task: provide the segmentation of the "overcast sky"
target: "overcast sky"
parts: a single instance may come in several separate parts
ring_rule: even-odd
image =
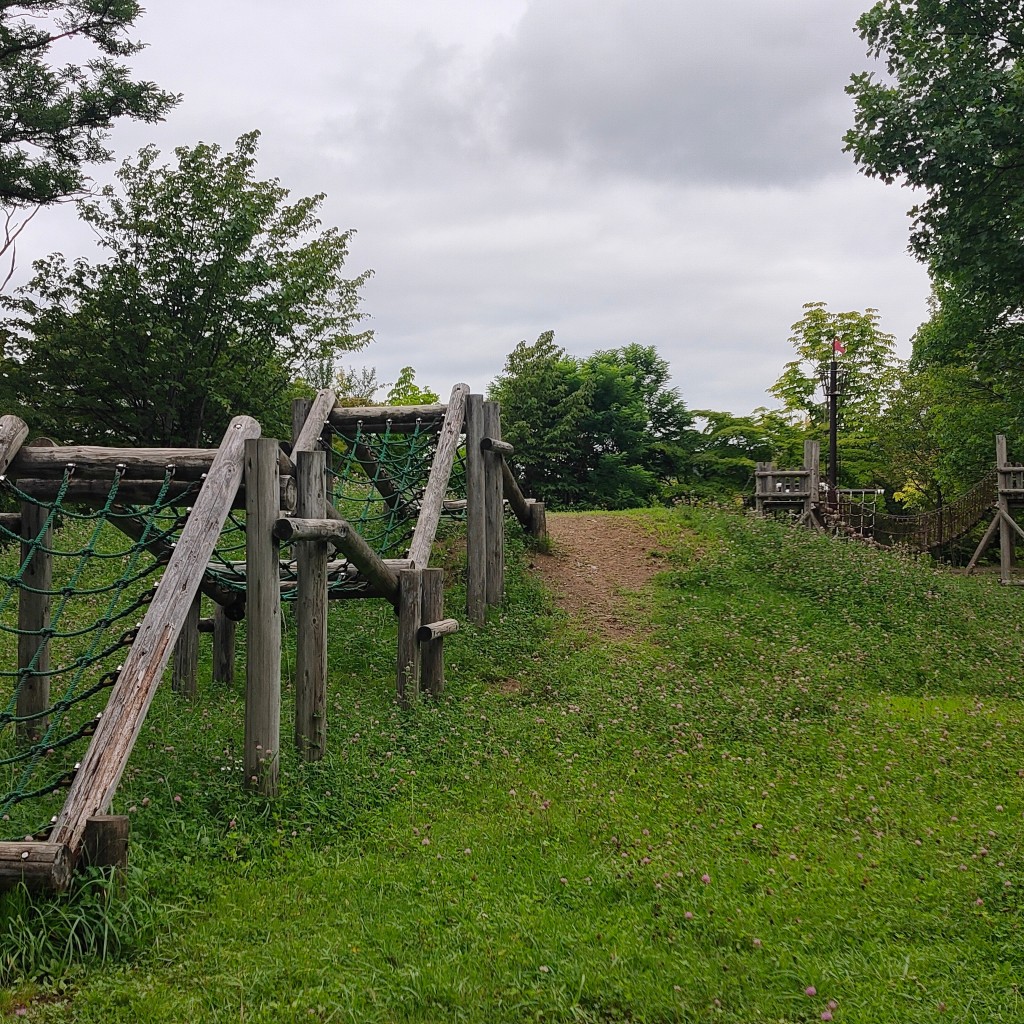
[[[135,33],[149,45],[135,61],[139,74],[185,96],[163,125],[121,125],[112,138],[119,160],[151,141],[165,151],[204,140],[229,148],[242,132],[261,130],[260,176],[275,177],[296,196],[325,191],[324,223],[354,230],[351,272],[375,271],[363,294],[377,340],[351,363],[374,366],[385,383],[412,364],[420,381],[445,395],[458,380],[484,390],[516,343],[550,329],[564,348],[577,356],[634,342],[657,347],[689,407],[745,412],[773,402],[765,392],[790,357],[789,332],[806,301],[823,300],[835,311],[877,308],[904,355],[926,309],[927,275],[906,253],[910,193],[863,178],[841,147],[853,110],[843,87],[869,60],[852,26],[870,0],[380,0],[359,4],[326,0],[152,0]],[[20,263],[45,253],[98,254],[89,236],[65,211],[47,212],[33,221],[21,244]]]

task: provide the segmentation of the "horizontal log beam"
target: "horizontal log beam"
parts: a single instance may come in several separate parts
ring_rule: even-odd
[[[69,847],[62,843],[26,842],[0,842],[0,889],[9,889],[23,883],[29,890],[36,891],[44,890],[63,891],[70,885],[73,867],[73,859]]]
[[[515,448],[511,443],[486,436],[482,438],[480,443],[481,451],[489,451],[506,456],[510,456],[514,454]]]
[[[365,433],[379,433],[389,428],[392,432],[410,432],[425,422],[431,424],[436,422],[439,426],[447,407],[445,404],[418,406],[380,406],[350,407],[335,405],[329,416],[330,425],[339,431],[353,430],[358,427]]]
[[[274,534],[279,540],[289,543],[309,541],[324,541],[341,542],[346,538],[351,530],[351,526],[345,520],[325,519],[306,519],[291,517],[282,517],[275,522],[273,530]]]
[[[418,629],[416,635],[417,640],[421,642],[433,641],[457,632],[459,628],[459,622],[455,619],[444,619],[439,621],[421,625]]]

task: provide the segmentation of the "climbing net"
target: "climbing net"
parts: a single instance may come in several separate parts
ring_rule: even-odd
[[[0,519],[0,682],[6,703],[0,707],[0,839],[45,838],[86,745],[105,706],[125,650],[132,644],[143,610],[154,594],[155,576],[160,570],[186,518],[180,495],[171,503],[168,495],[174,472],[169,469],[153,505],[140,507],[117,502],[124,471],[117,469],[99,506],[88,510],[65,499],[75,470],[67,468],[53,498],[41,501],[4,479],[0,487],[5,498],[21,507],[21,523],[34,523],[30,530],[6,517]]]

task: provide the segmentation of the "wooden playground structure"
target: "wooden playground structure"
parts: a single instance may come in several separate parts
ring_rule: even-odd
[[[511,463],[512,447],[501,439],[500,408],[460,383],[445,404],[411,407],[345,407],[329,389],[294,405],[291,444],[261,437],[260,423],[246,416],[233,418],[218,449],[135,449],[25,443],[30,428],[15,416],[0,417],[0,479],[21,505],[0,520],[6,536],[20,540],[20,562],[3,607],[16,604],[18,664],[10,702],[1,722],[16,739],[4,764],[27,779],[79,740],[90,739],[83,757],[39,784],[24,782],[2,807],[68,787],[63,804],[44,829],[16,841],[0,842],[0,888],[23,882],[29,888],[64,890],[78,864],[121,864],[127,847],[127,818],[107,813],[165,669],[173,660],[172,687],[186,696],[196,692],[199,632],[212,632],[214,680],[230,681],[234,674],[236,622],[246,619],[244,777],[249,788],[268,797],[277,793],[281,744],[282,600],[294,601],[296,629],[294,742],[302,758],[316,760],[326,752],[328,600],[362,598],[386,600],[397,612],[396,699],[405,708],[444,689],[443,639],[459,628],[457,619],[444,616],[443,570],[429,565],[439,525],[445,514],[466,517],[466,619],[480,626],[503,595],[505,506],[535,538],[546,534],[544,505],[522,495]],[[97,635],[145,606],[143,619],[110,643],[92,643],[106,658],[125,648],[124,662],[101,674],[105,661],[80,657],[61,667],[52,656],[59,639],[78,636],[59,622],[65,603],[85,589],[86,567],[105,555],[97,541],[70,553],[76,560],[71,584],[54,582],[54,535],[61,516],[80,506],[91,506],[95,531],[114,525],[133,568],[112,586],[109,608],[97,621]],[[58,722],[76,700],[102,701],[101,710],[74,731]],[[130,602],[126,595],[153,571],[151,588]],[[381,514],[354,520],[351,513],[372,501]],[[200,619],[203,595],[215,604],[212,619]],[[50,686],[73,672],[62,696]]]

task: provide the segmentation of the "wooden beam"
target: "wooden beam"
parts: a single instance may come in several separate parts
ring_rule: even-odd
[[[292,449],[292,455],[293,461],[299,452],[316,450],[324,427],[328,422],[336,402],[335,392],[330,389],[319,390],[310,404],[300,430],[295,434]]]
[[[17,416],[5,415],[0,418],[0,476],[6,474],[13,459],[15,459],[23,445],[29,431],[27,424]]]
[[[214,682],[227,686],[232,686],[234,682],[236,631],[237,624],[224,607],[218,605],[214,607],[213,620],[213,655],[212,678]]]
[[[68,846],[62,843],[46,842],[0,842],[0,889],[9,889],[21,884],[31,891],[64,891],[71,882],[74,859]]]
[[[512,510],[523,527],[529,529],[531,521],[529,503],[523,494],[513,474],[511,469],[503,457],[501,464],[503,495],[507,499]]]
[[[470,387],[465,384],[457,384],[452,391],[439,437],[436,451],[420,506],[420,511],[410,545],[409,556],[415,566],[425,568],[428,564],[457,452],[464,427],[466,403]]]
[[[354,530],[347,521],[327,518],[301,518],[296,517],[281,517],[272,525],[275,538],[287,543],[331,541],[339,546]]]
[[[172,691],[194,699],[198,690],[199,634],[199,622],[201,615],[201,594],[197,593],[189,609],[174,648],[172,667]]]
[[[109,807],[187,613],[200,586],[203,570],[213,551],[243,472],[243,447],[247,438],[259,437],[260,427],[256,420],[245,416],[232,419],[202,488],[114,686],[111,696],[56,822],[51,837],[53,843],[69,846],[73,859],[79,855],[88,818],[103,813]]]
[[[486,435],[480,442],[482,452],[493,452],[507,457],[513,455],[515,450],[514,446],[507,442]]]
[[[53,584],[53,558],[48,549],[52,547],[52,527],[47,527],[51,509],[31,502],[21,502],[22,526],[20,552],[23,588],[18,589],[18,663],[19,677],[17,687],[16,714],[21,718],[33,716],[31,721],[19,722],[16,732],[21,740],[33,743],[44,735],[49,725],[49,718],[42,715],[50,705],[50,650],[48,638],[43,631],[50,625],[51,591]],[[37,539],[41,542],[41,547],[32,546]]]
[[[440,420],[445,413],[446,406],[441,404],[418,406],[379,406],[351,407],[336,405],[330,414],[329,419],[331,426],[339,430],[352,430],[359,426],[365,432],[381,432],[385,429],[389,429],[393,432],[411,432],[423,421],[431,422]]]
[[[421,622],[421,601],[423,569],[406,569],[399,574],[398,632],[397,653],[396,694],[400,707],[409,708],[419,696],[420,647],[417,638],[417,632]]]
[[[479,445],[485,432],[483,416],[484,399],[482,395],[472,394],[467,397],[466,430],[467,551],[467,618],[476,625],[483,625],[486,619],[487,573],[486,549],[487,545],[486,491],[484,457]]]
[[[481,442],[484,471],[486,531],[486,604],[491,607],[500,607],[503,601],[505,564],[504,555],[504,510],[501,466],[504,460],[497,448],[486,449]],[[501,431],[500,404],[494,401],[485,401],[483,411],[483,427],[486,439],[500,439]]]
[[[444,663],[443,638],[458,629],[458,621],[453,619],[443,619],[444,609],[443,570],[439,568],[427,568],[422,571],[420,618],[421,623],[416,634],[420,649],[420,690],[432,696],[440,696],[444,689]]]

